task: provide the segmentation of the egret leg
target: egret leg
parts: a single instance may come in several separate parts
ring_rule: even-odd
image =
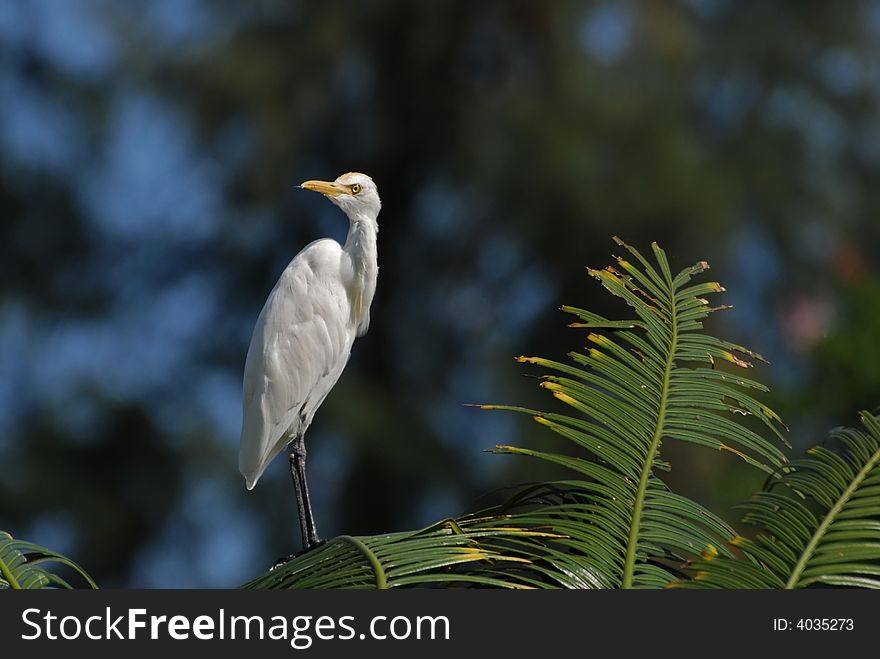
[[[306,465],[306,452],[303,435],[294,439],[291,445],[290,466],[296,498],[303,544],[303,549],[307,551],[321,542],[317,532],[311,507],[305,469]]]

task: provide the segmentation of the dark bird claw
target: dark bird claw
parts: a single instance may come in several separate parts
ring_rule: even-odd
[[[288,562],[324,545],[328,541],[321,539],[315,542],[314,542],[308,547],[297,553],[293,554],[277,559],[270,569],[269,571],[273,571],[284,565]]]

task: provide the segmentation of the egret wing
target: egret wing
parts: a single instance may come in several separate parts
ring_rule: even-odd
[[[350,304],[339,274],[341,247],[333,240],[320,240],[309,245],[293,259],[268,297],[256,324],[246,360],[244,379],[243,422],[239,460],[240,471],[246,477],[248,489],[252,489],[269,463],[297,434],[305,432],[316,410],[340,375],[349,357],[354,336],[351,320]]]

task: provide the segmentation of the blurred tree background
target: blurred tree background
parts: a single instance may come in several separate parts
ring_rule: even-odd
[[[880,404],[880,2],[570,1],[407,2],[4,0],[0,13],[0,528],[73,556],[104,586],[233,586],[253,576],[299,545],[288,465],[279,458],[250,494],[237,471],[241,373],[253,323],[278,274],[301,247],[318,236],[345,237],[346,218],[323,198],[293,188],[301,181],[359,169],[374,176],[382,196],[379,285],[369,335],[357,341],[351,362],[309,432],[310,475],[319,529],[324,535],[402,530],[473,509],[496,488],[547,476],[546,465],[481,452],[498,442],[541,446],[554,440],[518,418],[462,407],[467,401],[551,404],[512,360],[522,352],[558,358],[583,343],[556,308],[565,303],[610,313],[608,298],[583,269],[608,263],[613,233],[640,247],[658,239],[679,267],[706,258],[737,309],[716,318],[720,335],[756,348],[773,362],[755,375],[773,387],[772,402],[789,424],[796,450],[820,440],[830,425],[855,422],[855,410]],[[754,474],[730,456],[688,451],[670,476],[674,485],[721,514],[759,485]]]

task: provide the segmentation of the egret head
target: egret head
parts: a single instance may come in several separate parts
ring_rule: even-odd
[[[301,188],[315,191],[321,193],[344,211],[349,218],[363,217],[376,218],[381,207],[376,185],[370,177],[362,173],[350,172],[342,175],[332,182],[313,180],[306,181],[300,185]]]

